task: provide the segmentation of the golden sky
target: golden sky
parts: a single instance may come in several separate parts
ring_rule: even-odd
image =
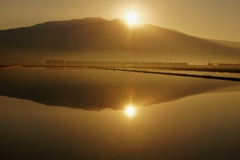
[[[117,18],[123,18],[128,11],[133,10],[139,14],[139,17],[142,22],[149,23],[163,27],[180,31],[195,36],[213,39],[218,39],[234,41],[240,41],[240,0],[70,0],[22,0],[0,0],[0,30],[19,27],[30,26],[39,23],[50,21],[62,20],[79,19],[87,17],[103,17],[104,19],[111,20]]]

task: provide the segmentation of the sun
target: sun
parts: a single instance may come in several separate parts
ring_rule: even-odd
[[[135,116],[136,112],[136,110],[134,106],[130,105],[129,105],[125,108],[125,112],[126,116],[130,118]]]
[[[128,13],[125,18],[126,22],[131,26],[136,25],[138,22],[139,18],[137,13],[133,11],[132,11]]]

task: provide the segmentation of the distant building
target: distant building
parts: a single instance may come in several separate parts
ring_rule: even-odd
[[[46,63],[48,65],[54,66],[58,66],[65,65],[65,61],[63,60],[47,60]]]
[[[218,66],[221,67],[240,67],[240,63],[219,63]]]
[[[214,63],[208,63],[208,66],[214,66]]]

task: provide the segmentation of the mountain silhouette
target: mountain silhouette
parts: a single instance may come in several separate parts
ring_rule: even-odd
[[[0,31],[0,57],[1,61],[25,61],[32,62],[37,60],[40,55],[44,60],[51,59],[81,59],[81,57],[91,60],[123,60],[127,57],[134,61],[164,61],[168,58],[171,58],[176,61],[201,62],[205,59],[209,58],[212,60],[235,60],[240,58],[240,49],[235,47],[218,43],[217,42],[195,37],[173,30],[160,27],[148,24],[141,24],[131,27],[128,26],[123,20],[119,19],[108,21],[101,18],[83,18],[85,19],[80,19],[65,21],[56,21],[39,24],[29,27],[4,30]]]

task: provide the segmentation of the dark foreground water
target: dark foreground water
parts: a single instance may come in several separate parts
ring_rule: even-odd
[[[185,159],[240,159],[240,82],[198,79],[181,77],[124,72],[97,70],[89,70],[59,69],[53,70],[42,68],[19,68],[0,71],[0,159]],[[124,108],[129,104],[136,106],[136,115],[130,118],[125,113]]]

